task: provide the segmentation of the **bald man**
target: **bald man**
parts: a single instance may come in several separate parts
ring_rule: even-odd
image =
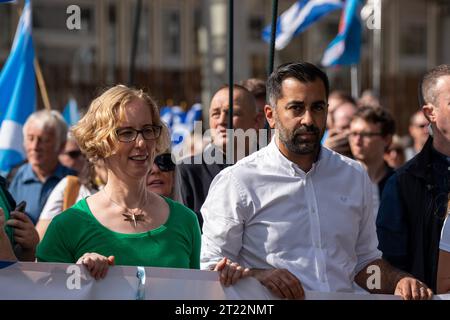
[[[210,103],[209,116],[209,121],[211,132],[211,143],[207,145],[202,154],[193,156],[183,161],[178,167],[178,176],[180,184],[181,197],[185,205],[194,211],[197,215],[201,227],[203,222],[200,210],[208,193],[209,187],[215,176],[224,168],[234,163],[242,157],[247,155],[253,151],[251,145],[255,145],[260,121],[255,99],[251,93],[245,88],[239,85],[233,85],[233,127],[235,134],[233,155],[226,155],[227,151],[228,137],[229,86],[224,86],[215,93]],[[241,139],[243,132],[248,133],[249,139]]]

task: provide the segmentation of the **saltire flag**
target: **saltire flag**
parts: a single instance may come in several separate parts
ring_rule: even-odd
[[[275,46],[276,50],[280,50],[287,46],[291,39],[305,30],[312,24],[333,11],[342,8],[342,0],[298,0],[277,19]],[[263,39],[270,44],[271,38],[271,25],[267,25],[263,31]]]
[[[70,127],[76,124],[80,119],[80,114],[76,100],[73,97],[69,99],[69,100],[63,111],[63,117],[68,126]]]
[[[202,107],[200,103],[195,103],[186,113],[182,108],[178,106],[164,107],[160,110],[161,119],[169,128],[170,133],[171,137],[172,147],[176,145],[181,143],[194,129],[195,121],[202,121]]]
[[[329,45],[325,51],[321,64],[325,67],[340,65],[349,65],[358,63],[360,59],[362,28],[359,15],[361,3],[361,0],[346,0],[344,9],[341,16],[338,34],[334,40]]]
[[[31,4],[29,0],[26,0],[25,4],[16,32],[13,45],[10,53],[0,73],[0,173],[5,174],[15,165],[21,162],[25,157],[25,153],[23,147],[23,136],[22,129],[25,122],[29,115],[35,111],[36,87],[35,83],[34,58],[34,52],[32,36]]]

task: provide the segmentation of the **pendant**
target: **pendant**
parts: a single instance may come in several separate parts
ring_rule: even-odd
[[[144,220],[144,216],[142,215],[137,215],[137,216],[133,213],[123,213],[125,214],[121,214],[126,218],[125,221],[132,221],[135,228],[137,227],[137,221]]]

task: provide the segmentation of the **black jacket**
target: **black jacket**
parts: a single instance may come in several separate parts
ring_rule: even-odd
[[[407,271],[420,280],[426,283],[434,292],[436,289],[436,281],[439,252],[439,245],[442,228],[446,213],[447,196],[448,192],[441,192],[438,187],[433,167],[433,158],[432,137],[430,137],[419,154],[402,167],[396,172],[400,198],[404,209],[404,217],[408,233],[408,252]],[[445,177],[448,173],[444,171],[441,176]]]
[[[188,162],[179,164],[178,168],[181,196],[183,204],[195,212],[198,218],[200,227],[202,228],[203,220],[200,210],[207,196],[211,184],[216,175],[227,166],[225,157],[222,163],[215,163],[207,164],[201,157],[201,160],[198,155],[190,157]],[[215,155],[216,149],[212,149],[211,152],[213,158]]]

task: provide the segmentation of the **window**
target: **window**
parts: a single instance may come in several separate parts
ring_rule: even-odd
[[[258,41],[262,40],[262,31],[264,27],[264,24],[263,17],[255,16],[251,16],[249,19],[249,35],[251,40],[255,40]]]
[[[163,14],[163,54],[169,58],[180,58],[181,52],[181,38],[180,11],[173,9],[165,10]]]
[[[12,43],[11,40],[13,35],[13,31],[11,28],[11,10],[10,10],[6,8],[0,11],[0,50],[5,49],[3,50],[9,51],[10,47]],[[5,5],[5,7],[9,7],[7,6]]]
[[[152,42],[150,38],[151,36],[150,15],[150,11],[148,7],[144,6],[142,12],[141,10],[140,22],[138,40],[137,46],[136,65],[139,67],[148,67],[150,63],[150,45]]]

